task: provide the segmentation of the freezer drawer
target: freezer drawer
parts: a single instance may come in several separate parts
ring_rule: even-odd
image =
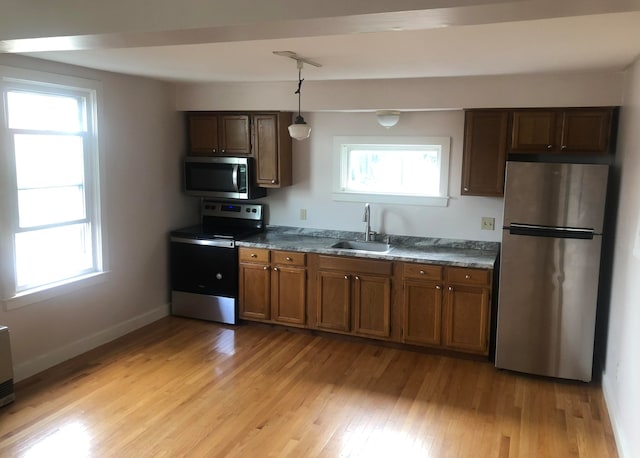
[[[527,373],[587,381],[591,380],[601,242],[601,236],[595,236],[591,239],[553,238],[511,234],[503,230],[498,308],[496,347],[496,366]]]

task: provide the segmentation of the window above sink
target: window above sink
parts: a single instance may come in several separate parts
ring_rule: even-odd
[[[333,200],[385,203],[396,203],[435,206],[448,206],[448,177],[450,137],[341,137],[334,137],[334,165]]]

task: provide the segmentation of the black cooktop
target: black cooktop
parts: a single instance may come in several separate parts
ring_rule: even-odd
[[[171,231],[171,236],[176,237],[205,240],[223,239],[228,240],[238,240],[257,233],[262,232],[264,220],[263,205],[246,203],[224,202],[203,199],[201,203],[201,224]]]

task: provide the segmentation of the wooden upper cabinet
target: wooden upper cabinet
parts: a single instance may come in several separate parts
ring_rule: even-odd
[[[614,108],[605,107],[603,108],[571,108],[549,109],[526,109],[513,111],[512,122],[510,152],[515,153],[532,153],[605,154],[611,152],[611,136]]]
[[[260,187],[282,187],[292,185],[292,141],[286,129],[291,122],[291,113],[270,113],[266,114],[256,114],[252,115],[253,154],[256,159],[257,170],[256,175],[256,181]]]
[[[568,153],[600,153],[605,154],[610,152],[610,143],[612,125],[613,109],[605,108],[603,109],[593,109],[567,110],[563,112],[562,124],[561,150]]]
[[[218,116],[214,114],[196,114],[190,113],[187,118],[188,128],[189,150],[189,154],[193,156],[206,156],[219,154]]]
[[[558,113],[553,110],[515,110],[512,115],[512,131],[510,152],[538,152],[551,151],[557,149],[557,143],[556,134]]]
[[[221,154],[228,155],[251,155],[249,115],[220,115],[219,119],[220,145]]]
[[[465,114],[465,128],[463,158],[462,195],[495,196],[502,196],[503,194],[506,159],[507,135],[509,112],[505,110],[467,110]]]
[[[206,112],[202,113],[187,113],[189,148],[189,155],[200,156],[225,155],[251,155],[249,116],[242,114],[228,114]]]

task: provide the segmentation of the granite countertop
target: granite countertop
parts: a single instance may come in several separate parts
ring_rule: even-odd
[[[338,255],[397,261],[422,262],[453,266],[493,269],[499,252],[500,244],[496,242],[487,242],[391,235],[391,249],[386,252],[377,252],[348,249],[332,248],[334,244],[342,240],[363,240],[363,234],[358,232],[334,231],[278,226],[268,226],[264,232],[236,241],[237,246]]]

